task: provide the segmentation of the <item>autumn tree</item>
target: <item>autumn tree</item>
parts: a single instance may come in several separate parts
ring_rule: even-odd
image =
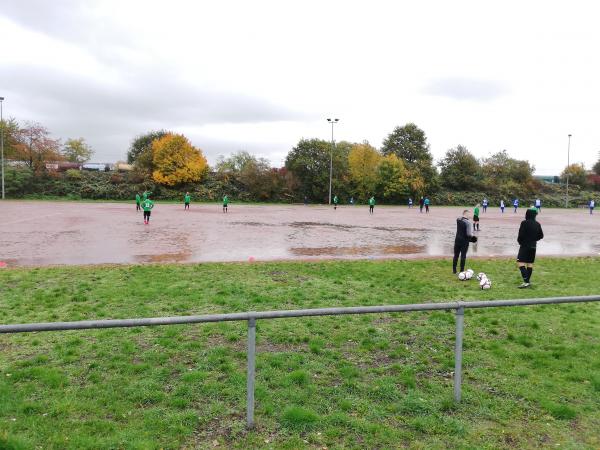
[[[401,127],[396,127],[393,132],[389,134],[383,143],[381,151],[386,156],[393,153],[410,165],[412,165],[420,161],[427,161],[431,162],[432,158],[424,131],[413,123],[409,123]]]
[[[439,163],[441,170],[440,178],[444,186],[450,189],[461,190],[471,190],[477,188],[481,177],[481,168],[480,164],[473,154],[469,152],[467,148],[459,144],[456,148],[449,149],[446,153],[444,158]]]
[[[578,164],[572,164],[566,167],[563,171],[561,175],[561,180],[564,184],[566,182],[568,177],[569,184],[578,186],[582,187],[587,184],[587,176],[585,168],[583,162]]]
[[[596,175],[600,175],[600,153],[599,151],[598,157],[598,161],[594,164],[592,169],[595,173]]]
[[[133,140],[127,154],[127,162],[134,165],[137,170],[146,174],[150,174],[154,171],[153,162],[152,143],[156,140],[161,138],[168,134],[167,131],[161,130],[155,130],[138,136]]]
[[[361,144],[355,144],[352,146],[348,156],[348,163],[350,176],[352,181],[356,187],[356,191],[359,199],[365,199],[369,196],[375,193],[376,186],[378,179],[378,174],[377,170],[382,157],[380,153],[373,147],[366,142]]]
[[[65,142],[62,153],[66,160],[71,162],[78,163],[84,163],[90,160],[94,152],[92,148],[86,143],[84,138],[81,137],[77,139],[69,139]]]
[[[161,138],[155,139],[152,143],[152,162],[154,169],[152,174],[155,181],[161,184],[172,186],[182,183],[196,182],[200,180],[207,170],[208,166],[206,159],[203,155],[201,150],[194,147],[185,136],[176,134],[168,133]]]
[[[37,172],[45,170],[45,164],[48,162],[62,161],[64,159],[60,152],[60,139],[51,139],[49,130],[38,123],[27,123],[24,127],[20,128],[17,137],[17,141],[14,147],[14,159],[23,161],[33,170]]]
[[[414,192],[422,194],[427,190],[431,191],[437,189],[439,184],[437,171],[433,163],[433,158],[430,151],[425,132],[413,123],[409,123],[401,127],[396,127],[387,137],[383,142],[381,150],[384,156],[394,154],[403,161],[409,170],[414,174],[413,180]]]
[[[348,194],[348,160],[351,144],[343,141],[338,143],[332,148],[331,142],[318,139],[303,139],[287,154],[285,168],[293,173],[299,185],[299,193],[302,199],[305,195],[308,199],[327,202],[329,185],[330,153],[333,158],[333,195],[343,196]]]
[[[9,120],[5,119],[0,123],[0,128],[3,132],[4,144],[4,151],[6,159],[19,159],[20,154],[18,145],[20,141],[20,127],[16,119],[12,118],[7,119]]]
[[[243,190],[249,193],[253,198],[262,199],[269,199],[276,189],[277,181],[273,175],[269,161],[263,158],[258,158],[245,151],[239,151],[226,158],[221,157],[216,165],[217,171],[223,180],[231,182],[238,183]]]
[[[238,151],[226,158],[222,156],[219,157],[215,166],[216,171],[223,175],[232,174],[238,174],[242,171],[249,165],[257,165],[259,161],[257,158],[246,151]],[[261,159],[262,162],[268,165],[268,161]]]
[[[298,185],[297,180],[291,172],[285,168],[273,168],[267,159],[254,156],[245,151],[239,151],[226,158],[222,156],[218,159],[215,169],[220,180],[248,194],[250,198],[258,200],[292,199],[296,197]]]
[[[534,168],[528,161],[515,159],[510,157],[505,149],[502,151],[494,154],[489,157],[482,160],[482,170],[484,178],[489,182],[496,185],[509,181],[519,184],[524,184],[532,180]]]
[[[388,202],[399,202],[405,200],[410,195],[411,187],[411,181],[409,172],[404,162],[393,153],[381,158],[377,171],[377,192]]]

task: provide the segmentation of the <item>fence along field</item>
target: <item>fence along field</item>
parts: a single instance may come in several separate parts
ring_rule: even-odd
[[[427,446],[506,446],[529,447],[533,441],[593,448],[598,445],[598,366],[599,311],[597,302],[574,305],[465,309],[463,401],[458,405],[452,401],[452,374],[454,370],[455,314],[443,311],[371,314],[256,320],[256,427],[251,433],[245,431],[247,356],[247,321],[117,329],[102,329],[0,336],[0,393],[3,399],[0,420],[8,437],[24,447],[96,448],[125,446],[169,448],[219,446],[261,447],[267,440],[277,447],[326,446],[390,446],[417,441]],[[476,260],[473,267],[495,279],[492,291],[481,291],[476,283],[460,282],[448,271],[448,260],[291,262],[249,264],[154,265],[65,267],[1,270],[0,277],[2,323],[9,324],[137,317],[170,317],[179,315],[406,304],[521,298],[579,296],[595,292],[598,258],[541,258],[535,285],[529,292],[518,290],[518,276],[512,259]]]
[[[302,310],[272,311],[173,317],[111,320],[96,320],[76,322],[38,323],[32,324],[0,325],[0,333],[8,334],[47,331],[57,331],[108,328],[121,328],[143,326],[174,325],[234,321],[247,321],[248,327],[247,350],[247,358],[246,427],[254,428],[256,349],[256,320],[279,319],[297,317],[331,316],[355,314],[367,314],[424,311],[454,310],[456,318],[454,387],[454,401],[460,402],[462,394],[462,373],[464,318],[464,309],[559,304],[593,302],[600,302],[600,296],[585,296],[583,297],[567,297],[536,299],[520,299],[516,300],[442,303],[426,304],[372,306],[345,308],[329,308]]]

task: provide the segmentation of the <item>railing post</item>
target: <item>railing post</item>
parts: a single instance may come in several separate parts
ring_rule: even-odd
[[[463,342],[464,322],[464,306],[459,306],[456,311],[455,317],[456,325],[455,348],[455,360],[454,383],[454,398],[455,402],[460,402],[461,400],[462,365]]]
[[[254,397],[255,375],[255,362],[256,340],[256,320],[253,316],[248,319],[248,333],[247,356],[247,428],[251,430],[254,426]]]

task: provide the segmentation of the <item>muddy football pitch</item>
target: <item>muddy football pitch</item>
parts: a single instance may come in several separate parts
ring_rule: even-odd
[[[220,204],[192,204],[189,211],[185,211],[182,204],[156,202],[149,226],[143,223],[142,213],[136,211],[135,204],[89,202],[5,201],[0,204],[0,261],[5,267],[22,266],[146,263],[341,259],[357,259],[451,257],[457,218],[464,207],[432,207],[429,214],[403,206],[377,206],[371,216],[367,205],[345,205],[335,209],[326,205],[256,205],[230,204],[228,212],[224,214]],[[544,229],[545,237],[538,245],[538,255],[569,256],[600,254],[600,219],[583,209],[543,209],[538,218]],[[515,257],[518,249],[516,239],[519,226],[526,209],[521,207],[516,214],[508,207],[502,215],[498,207],[490,207],[481,217],[478,243],[470,246],[469,257]]]

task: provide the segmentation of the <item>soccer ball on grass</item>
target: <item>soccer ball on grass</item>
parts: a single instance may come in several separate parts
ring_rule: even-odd
[[[490,280],[486,277],[482,279],[479,284],[481,289],[484,290],[490,289],[492,284],[491,280]]]

